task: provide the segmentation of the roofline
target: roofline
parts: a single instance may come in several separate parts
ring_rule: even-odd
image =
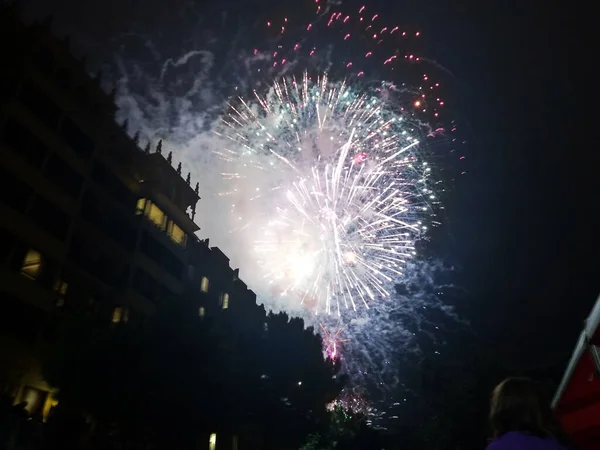
[[[585,330],[589,338],[593,337],[597,331],[600,324],[600,295],[599,295],[594,306],[591,313],[586,321],[586,325]]]
[[[566,389],[581,357],[585,351],[587,346],[587,336],[585,330],[580,333],[580,335],[576,345],[560,384],[554,396],[552,403],[552,408],[556,408]]]
[[[585,321],[585,325],[580,335],[560,384],[556,392],[552,402],[552,407],[556,408],[566,390],[568,385],[580,359],[589,346],[589,339],[594,336],[600,324],[600,296],[599,296],[590,314]]]

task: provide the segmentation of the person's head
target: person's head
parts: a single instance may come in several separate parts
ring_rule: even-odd
[[[508,432],[517,431],[532,434],[541,437],[553,437],[562,441],[563,433],[548,403],[543,397],[531,379],[525,378],[508,378],[493,389],[490,412],[490,423],[494,437],[499,437]]]

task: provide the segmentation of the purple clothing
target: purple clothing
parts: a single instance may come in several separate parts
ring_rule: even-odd
[[[518,432],[508,432],[492,442],[487,448],[487,450],[567,450],[565,446],[560,445],[557,441],[551,438],[543,438]]]

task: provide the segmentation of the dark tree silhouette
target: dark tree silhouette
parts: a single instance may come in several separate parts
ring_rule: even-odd
[[[309,433],[317,426],[325,426],[328,419],[326,405],[338,395],[346,379],[338,375],[340,367],[339,362],[323,360],[321,336],[314,334],[312,327],[305,329],[302,319],[289,319],[286,314],[269,314],[266,324],[265,345],[261,347],[264,372],[260,377],[264,381],[261,408],[262,425],[264,432],[264,448],[269,449],[285,448],[285,442],[293,442],[293,448],[297,448]]]
[[[109,327],[95,325],[77,318],[63,325],[60,337],[48,354],[44,369],[49,382],[60,389],[60,408],[64,411],[80,411],[90,415],[97,424],[97,429],[113,427],[123,444],[132,444],[147,439],[165,448],[190,448],[213,432],[224,437],[234,435],[256,442],[264,449],[297,448],[307,434],[317,430],[327,421],[326,404],[335,398],[341,389],[344,379],[338,376],[339,365],[323,359],[320,337],[300,319],[289,320],[286,314],[256,315],[257,324],[237,329],[226,312],[211,318],[191,317],[175,310],[162,312],[146,325],[119,324]]]

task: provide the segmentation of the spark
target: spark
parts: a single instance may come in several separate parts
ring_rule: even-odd
[[[341,336],[345,329],[346,325],[342,327],[337,329],[336,333],[330,333],[327,327],[325,327],[321,322],[320,326],[323,334],[324,346],[324,352],[325,356],[333,360],[338,359],[339,355],[339,345],[344,342],[348,342],[348,339],[341,339]]]

